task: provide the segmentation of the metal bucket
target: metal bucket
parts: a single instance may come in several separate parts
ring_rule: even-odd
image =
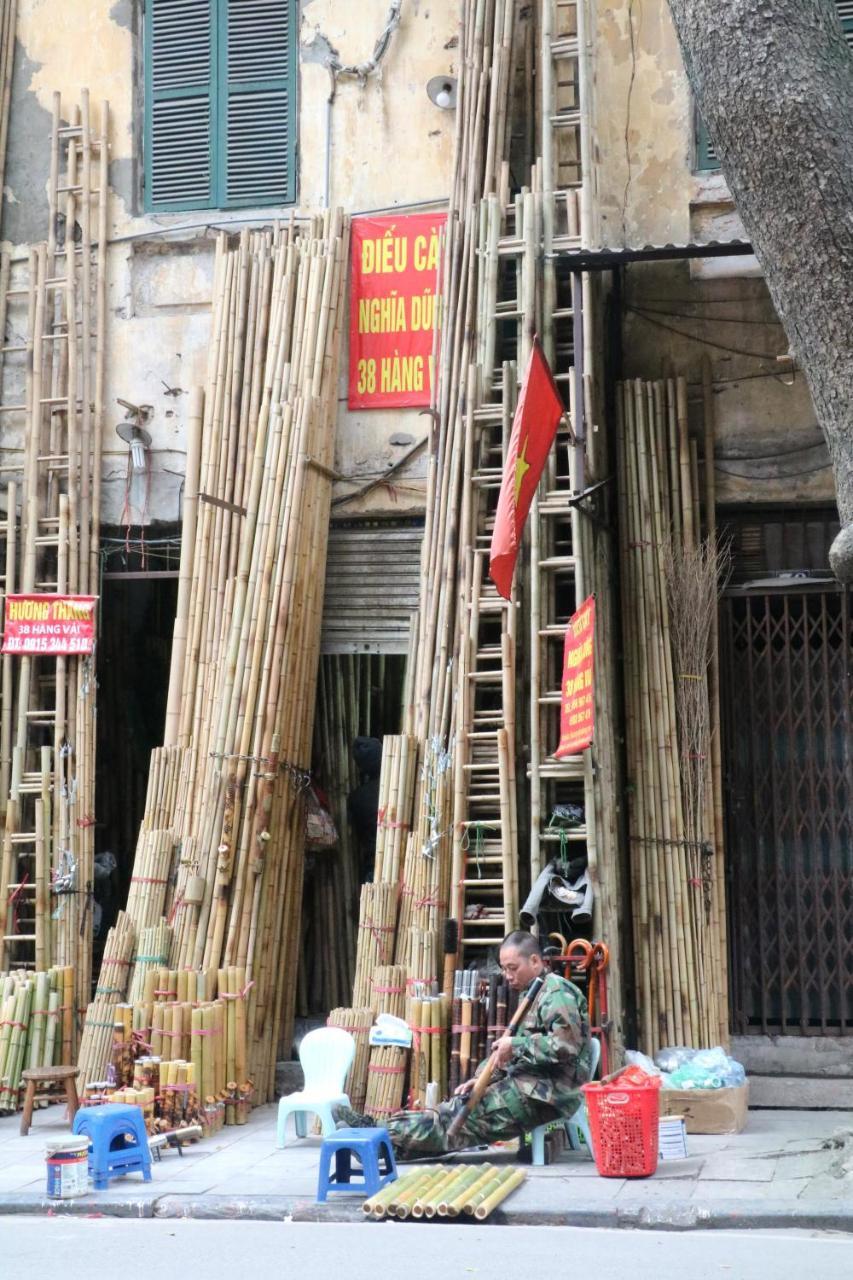
[[[47,1192],[48,1198],[59,1199],[68,1199],[88,1194],[88,1160],[89,1138],[70,1135],[46,1144]]]

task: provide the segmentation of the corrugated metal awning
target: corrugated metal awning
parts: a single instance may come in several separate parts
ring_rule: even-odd
[[[330,528],[325,589],[322,640],[322,653],[369,653],[403,654],[408,653],[411,617],[418,605],[423,520],[365,520],[333,523]]]

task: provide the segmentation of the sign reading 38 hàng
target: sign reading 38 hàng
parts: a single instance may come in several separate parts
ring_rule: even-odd
[[[354,409],[429,407],[434,374],[434,335],[439,315],[438,272],[446,214],[435,213],[381,218],[366,217],[353,219],[349,351],[349,408]]]
[[[64,656],[93,654],[94,649],[97,596],[64,595],[39,593],[6,596],[2,653],[23,656]]]

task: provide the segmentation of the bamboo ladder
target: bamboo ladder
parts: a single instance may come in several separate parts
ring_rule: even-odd
[[[26,394],[23,404],[3,404],[0,409],[22,423],[26,442],[23,465],[5,469],[22,473],[19,591],[97,594],[101,439],[103,430],[105,293],[109,108],[103,102],[93,129],[88,92],[83,90],[80,106],[72,107],[64,124],[59,94],[54,94],[49,192],[49,239],[30,251],[25,274],[7,289],[2,305],[25,307],[26,344],[4,346],[4,355],[23,354],[26,362]],[[75,1009],[86,1008],[90,982],[94,838],[94,677],[90,658],[20,658],[3,674],[7,684],[17,682],[13,719],[6,698],[0,743],[11,745],[11,758],[2,762],[9,789],[0,877],[8,901],[13,894],[17,910],[7,907],[0,957],[42,968],[52,963],[75,966]],[[6,507],[11,519],[17,494],[11,485]],[[7,556],[6,587],[9,591],[14,557]]]
[[[589,753],[561,760],[553,759],[558,742],[564,642],[568,619],[585,597],[585,578],[581,556],[580,515],[573,501],[584,488],[586,419],[583,337],[583,286],[579,275],[557,269],[559,251],[581,247],[582,132],[587,126],[582,106],[579,62],[578,7],[576,0],[546,0],[542,10],[539,57],[540,72],[543,209],[542,330],[544,351],[569,407],[531,510],[529,591],[530,733],[530,874],[532,882],[555,853],[566,854],[572,845],[594,862],[594,802]],[[574,803],[584,810],[585,822],[560,831],[550,824],[555,804]]]

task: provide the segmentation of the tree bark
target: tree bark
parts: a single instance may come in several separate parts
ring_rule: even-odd
[[[845,42],[833,0],[669,0],[689,79],[739,213],[759,261],[793,355],[805,375],[832,460],[842,531],[829,554],[833,569],[841,581],[853,582],[853,60]]]

